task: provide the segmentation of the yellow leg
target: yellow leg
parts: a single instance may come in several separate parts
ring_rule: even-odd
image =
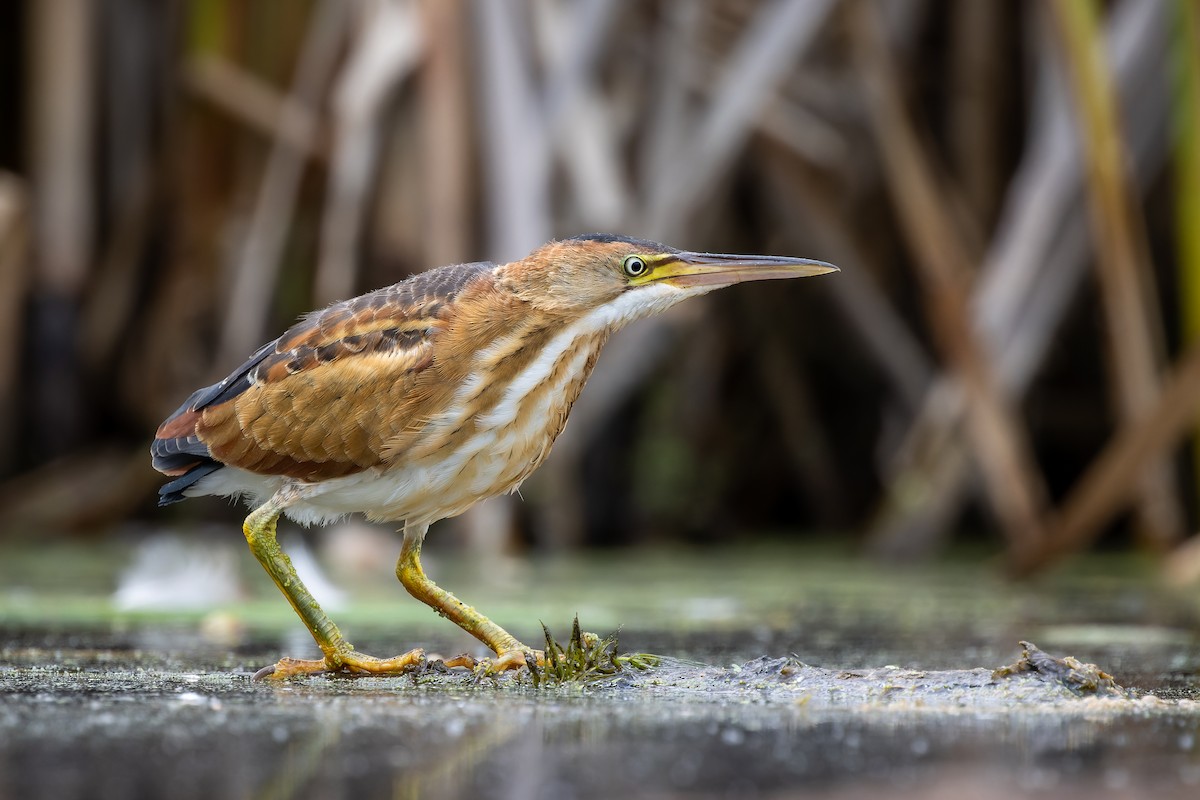
[[[381,674],[399,674],[421,668],[425,662],[424,650],[416,649],[394,658],[380,659],[356,652],[300,580],[289,558],[278,545],[276,534],[277,522],[289,496],[282,492],[255,510],[245,520],[243,530],[252,552],[304,622],[324,655],[322,660],[304,660],[285,658],[256,674],[256,678],[270,677],[278,679],[317,673]]]
[[[501,627],[436,584],[427,577],[420,562],[420,552],[428,525],[412,526],[406,525],[401,555],[396,568],[397,577],[410,594],[456,624],[489,647],[497,656],[496,660],[476,665],[461,656],[453,665],[481,667],[484,672],[498,672],[510,669],[518,669],[531,663],[544,664],[543,653],[524,645]]]

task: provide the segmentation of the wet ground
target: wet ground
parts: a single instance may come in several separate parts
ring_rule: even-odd
[[[534,644],[540,619],[564,637],[576,611],[586,627],[605,633],[621,623],[621,648],[665,655],[663,666],[590,684],[535,688],[523,677],[475,683],[465,674],[369,679],[312,678],[283,685],[250,681],[253,671],[283,655],[310,656],[312,647],[264,579],[233,557],[234,573],[205,578],[228,586],[234,598],[211,609],[117,606],[112,593],[135,581],[128,547],[9,550],[0,560],[0,798],[33,797],[689,797],[1200,797],[1200,589],[1164,589],[1150,565],[1092,559],[1034,584],[1008,584],[987,561],[971,558],[916,572],[866,564],[836,552],[758,547],[697,553],[613,553],[581,560],[505,561],[487,568],[447,552],[429,554],[431,575]],[[378,573],[348,577],[337,564],[328,569],[345,593],[334,617],[359,648],[383,656],[418,644],[449,655],[472,646]],[[997,678],[992,671],[1021,657],[1020,639],[1104,668],[1125,690],[1095,691],[1032,671]]]

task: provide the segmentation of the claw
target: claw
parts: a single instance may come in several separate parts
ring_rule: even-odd
[[[459,666],[463,666],[457,662],[460,657],[456,657],[449,661],[453,663],[448,663],[445,659],[437,658],[430,659],[426,666],[426,672],[436,673],[442,675],[450,674],[452,667]]]
[[[464,668],[472,671],[478,666],[478,661],[468,654],[464,653],[449,659],[445,659],[439,662],[442,666],[448,669],[453,668]]]
[[[276,665],[272,664],[257,670],[252,677],[252,681],[258,681],[266,679],[273,678],[276,670]]]
[[[538,652],[524,647],[520,649],[509,650],[503,653],[499,654],[492,666],[494,672],[501,672],[511,670],[518,670],[527,665],[531,658],[536,665],[538,661]]]
[[[325,659],[311,660],[303,660],[284,657],[275,664],[259,670],[255,675],[255,679],[274,680],[285,680],[289,678],[336,671]]]
[[[451,665],[469,667],[474,675],[474,683],[478,683],[484,677],[496,679],[500,673],[528,668],[536,675],[537,668],[544,658],[541,652],[527,647],[509,650],[499,654],[494,658],[490,657],[476,660],[464,655],[454,660],[463,662]]]

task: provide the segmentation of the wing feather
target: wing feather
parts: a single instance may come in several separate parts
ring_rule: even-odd
[[[454,298],[474,282],[491,282],[492,263],[475,263],[443,268],[420,274],[400,283],[309,314],[275,341],[266,344],[221,382],[196,392],[161,426],[152,450],[157,468],[169,467],[173,476],[212,468],[214,462],[264,474],[286,475],[304,480],[318,480],[350,474],[384,462],[386,442],[399,432],[420,424],[423,413],[411,396],[421,374],[435,364],[434,354],[438,337],[452,315]]]

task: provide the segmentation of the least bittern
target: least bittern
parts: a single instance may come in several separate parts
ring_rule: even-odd
[[[245,497],[253,507],[242,528],[251,550],[305,623],[324,655],[318,660],[283,659],[260,673],[277,677],[327,672],[396,674],[425,665],[422,649],[382,660],[355,651],[304,586],[276,540],[276,524],[281,513],[302,524],[326,523],[359,511],[372,521],[403,521],[403,542],[396,573],[408,592],[486,644],[496,659],[478,663],[466,656],[447,662],[491,672],[535,664],[543,656],[427,578],[419,561],[422,544],[430,523],[460,514],[484,498],[515,491],[547,456],[609,335],[629,322],[664,310],[685,299],[740,282],[817,275],[837,270],[830,264],[805,259],[684,252],[650,241],[610,235],[589,235],[546,244],[523,259],[508,264],[476,263],[443,267],[313,313],[258,351],[220,383],[196,391],[159,428],[151,450],[154,467],[174,479],[160,489],[160,506],[201,494]]]

